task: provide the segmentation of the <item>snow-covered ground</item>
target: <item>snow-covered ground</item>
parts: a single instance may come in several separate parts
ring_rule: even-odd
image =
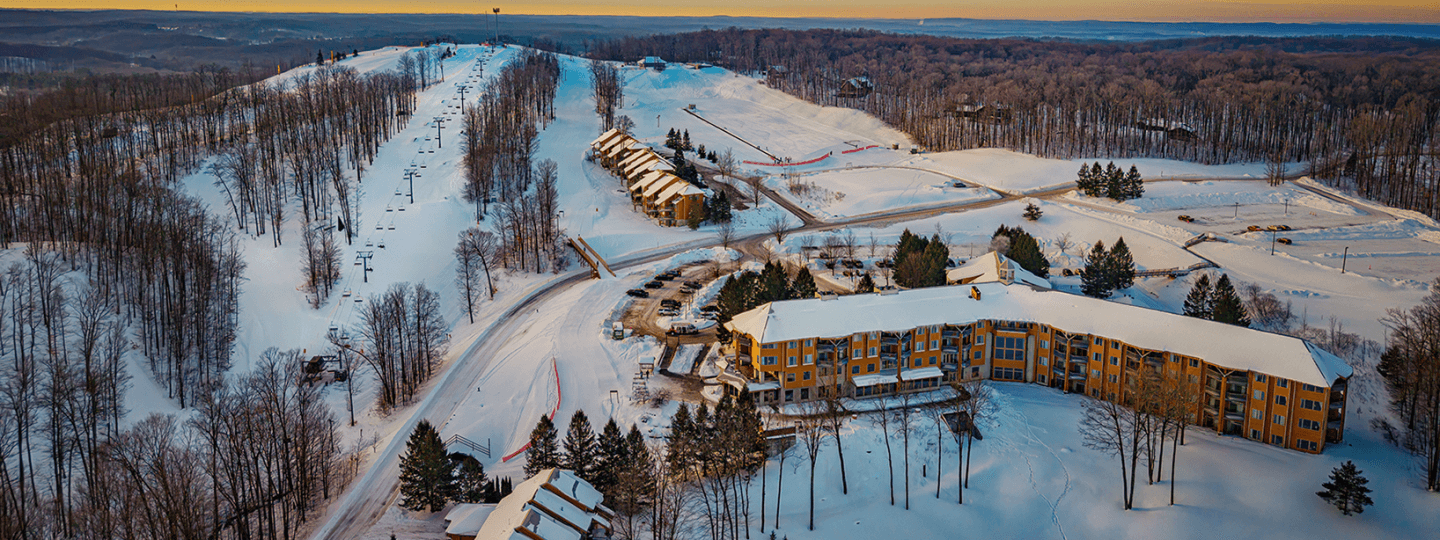
[[[765,180],[766,185],[822,219],[839,218],[879,212],[930,207],[992,199],[1000,196],[989,189],[954,186],[954,180],[946,176],[923,170],[887,167],[875,167],[797,174],[790,178],[769,175]]]
[[[562,56],[563,77],[556,101],[556,119],[540,135],[536,159],[554,159],[560,171],[561,225],[569,236],[582,236],[615,267],[617,278],[579,282],[526,309],[506,314],[514,304],[569,276],[496,272],[498,295],[484,301],[474,325],[463,316],[455,293],[452,249],[457,233],[475,224],[472,207],[458,199],[464,175],[458,161],[459,82],[480,88],[516,51],[463,45],[445,65],[447,79],[420,94],[414,120],[384,146],[366,170],[357,241],[345,248],[342,292],[316,311],[299,290],[299,224],[288,222],[279,248],[269,236],[243,238],[246,263],[235,365],[240,372],[267,346],[319,351],[330,327],[351,328],[364,301],[397,282],[423,283],[440,293],[452,340],[447,366],[474,366],[479,376],[453,397],[454,414],[432,419],[446,437],[457,433],[493,447],[484,465],[491,475],[519,477],[524,456],[502,463],[499,458],[523,446],[538,416],[554,411],[561,427],[581,408],[597,426],[612,418],[657,437],[677,405],[630,401],[638,382],[652,392],[669,388],[666,378],[635,379],[641,363],[658,359],[662,345],[645,335],[612,341],[607,323],[624,311],[625,291],[680,263],[737,258],[736,252],[702,249],[630,268],[623,264],[647,254],[681,252],[715,243],[716,229],[664,228],[634,212],[617,179],[582,157],[598,131],[586,61]],[[817,531],[804,531],[804,459],[788,459],[781,534],[798,538],[894,536],[903,519],[906,537],[1150,537],[1175,539],[1226,536],[1425,538],[1440,529],[1433,497],[1415,485],[1411,459],[1381,441],[1366,425],[1378,404],[1356,401],[1345,442],[1317,457],[1197,431],[1181,453],[1177,507],[1164,505],[1166,486],[1140,487],[1137,511],[1121,512],[1114,461],[1082,447],[1075,432],[1077,399],[1035,386],[998,384],[1003,409],[978,446],[966,506],[955,506],[954,445],[947,442],[940,500],[934,498],[933,426],[913,438],[911,511],[888,505],[883,443],[863,416],[845,435],[851,494],[840,496],[833,452],[823,452],[817,473]],[[1383,309],[1415,305],[1440,268],[1440,230],[1433,221],[1365,202],[1360,210],[1305,183],[1272,188],[1259,181],[1152,182],[1141,200],[1118,203],[1073,195],[1033,200],[1045,213],[1037,223],[1023,220],[1024,199],[975,210],[853,228],[861,259],[883,258],[904,228],[929,237],[939,226],[957,259],[983,254],[997,225],[1022,226],[1037,237],[1053,264],[1052,278],[1061,290],[1078,290],[1078,278],[1054,278],[1064,268],[1079,268],[1091,243],[1124,237],[1141,269],[1184,267],[1209,259],[1234,278],[1289,299],[1311,325],[1334,321],[1370,340],[1384,340]],[[802,203],[825,219],[994,198],[986,189],[949,187],[951,178],[1007,193],[1041,191],[1073,182],[1080,163],[1106,159],[1054,160],[994,149],[911,155],[907,137],[861,112],[810,105],[723,69],[675,66],[662,72],[626,68],[624,113],[636,121],[635,136],[658,145],[671,127],[690,131],[692,142],[760,163],[770,158],[685,111],[684,107],[775,155],[816,164],[790,167],[742,166],[788,194],[778,174],[789,172],[843,198]],[[1371,480],[1377,505],[1361,516],[1343,519],[1312,495],[1330,469],[1352,458]],[[344,428],[345,444],[380,449],[421,406],[406,407],[384,418],[372,412],[374,385],[364,370],[357,379],[357,426]],[[1135,163],[1147,177],[1261,177],[1263,164],[1208,166],[1164,160],[1114,160],[1122,167]],[[1177,312],[1194,277],[1142,279],[1115,300]],[[129,403],[134,416],[173,408],[144,376],[136,376]],[[341,61],[361,71],[392,69],[407,48],[393,47]],[[366,537],[387,538],[391,527],[424,529],[435,524],[392,508]],[[208,173],[187,178],[186,187],[222,215],[228,204]],[[780,209],[769,202],[737,214],[742,234],[759,232]],[[801,244],[820,245],[835,231],[793,233],[777,251],[798,262]],[[1246,225],[1288,224],[1293,245],[1271,248],[1270,233],[1245,233]],[[333,386],[326,399],[339,418],[347,417],[344,390]],[[368,283],[353,261],[358,251],[374,251]],[[1227,239],[1183,249],[1184,241],[1208,231]],[[411,201],[403,170],[423,167]],[[447,117],[440,141],[428,118]],[[872,233],[881,247],[872,257],[867,248]],[[713,298],[718,282],[696,296]]]

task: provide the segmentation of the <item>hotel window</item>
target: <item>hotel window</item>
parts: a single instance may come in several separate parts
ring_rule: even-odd
[[[1265,392],[1260,390],[1256,390],[1252,393],[1255,400],[1264,400],[1265,396]]]
[[[852,350],[852,359],[858,359],[862,357],[863,352],[861,348],[856,348]]]
[[[1048,349],[1048,340],[1040,340],[1039,345],[1040,349]]]
[[[983,345],[985,341],[985,336],[984,334],[980,334],[976,336],[976,342],[974,342],[978,345]]]
[[[1285,424],[1285,415],[1273,415],[1273,422],[1276,424],[1281,424],[1281,425]]]
[[[1041,384],[1045,384],[1047,383],[1047,379],[1046,375],[1041,374],[1043,375],[1039,375],[1039,383]]]
[[[786,381],[789,382],[794,382],[795,380],[795,374],[793,373],[787,373],[786,376]]]
[[[807,380],[807,381],[811,379],[811,372],[807,370],[803,372],[803,380]]]
[[[919,341],[914,344],[915,352],[925,352],[925,341]]]
[[[805,346],[808,347],[813,346],[815,340],[811,339],[807,339],[805,342]]]
[[[1110,375],[1109,376],[1109,382],[1112,383],[1118,383],[1118,375],[1112,374]]]
[[[806,354],[804,358],[804,365],[810,365],[814,364],[814,354]]]
[[[993,369],[993,378],[999,380],[1023,381],[1024,373],[1024,369],[1004,368],[998,367]]]
[[[1026,338],[1018,338],[1001,336],[997,336],[994,345],[993,358],[1000,360],[1025,360]]]
[[[1048,364],[1048,359],[1043,356],[1039,358],[1039,364],[1042,366],[1047,366]]]
[[[1094,352],[1096,353],[1093,353],[1093,361],[1098,362],[1102,362],[1102,354],[1098,352]]]
[[[1263,413],[1258,409],[1252,409],[1252,419],[1259,420],[1263,418]]]
[[[1317,443],[1313,441],[1298,439],[1296,442],[1296,447],[1301,450],[1312,451],[1317,451],[1318,447]]]
[[[1103,345],[1103,339],[1099,337],[1095,337],[1094,340],[1093,344],[1098,345]]]
[[[1255,439],[1257,440],[1261,438],[1261,432],[1258,430],[1252,429],[1250,432],[1250,438]]]
[[[762,365],[775,365],[777,362],[777,356],[764,356],[761,360]]]
[[[1091,372],[1091,376],[1092,378],[1096,378],[1100,377],[1100,371],[1098,370],[1093,370],[1092,368]]]
[[[1286,397],[1282,395],[1276,395],[1275,397],[1277,406],[1278,405],[1286,405]]]
[[[1272,444],[1282,446],[1284,445],[1284,440],[1282,436],[1278,435],[1272,435]]]
[[[867,373],[873,373],[875,370],[875,364],[871,363],[872,364],[867,364]]]
[[[1305,419],[1301,418],[1303,419],[1299,419],[1297,423],[1300,428],[1309,430],[1318,431],[1320,430],[1320,422],[1313,420]]]
[[[792,349],[797,348],[798,348],[798,342],[794,341],[788,343],[788,347]]]
[[[870,347],[869,350],[869,356],[872,356],[870,357],[876,356],[877,352],[877,348],[875,347]]]
[[[1110,364],[1113,365],[1118,366],[1119,362],[1118,361],[1118,356],[1111,356],[1110,359]]]
[[[1288,388],[1288,380],[1286,379],[1277,379],[1277,383],[1276,383],[1279,388]]]
[[[797,365],[797,357],[792,355],[788,357],[787,366],[789,367],[793,367]]]
[[[1307,399],[1302,399],[1300,404],[1301,408],[1317,411],[1322,410],[1322,404],[1318,401]]]
[[[767,343],[762,345],[762,349],[772,349],[776,348],[776,344],[774,343]]]
[[[930,343],[930,348],[931,350],[935,350],[939,349],[939,341],[937,340],[931,340]]]
[[[1199,367],[1199,361],[1195,359],[1191,359],[1190,362],[1190,367],[1195,368]]]
[[[851,367],[852,371],[851,370],[852,375],[858,375],[860,371],[860,368],[858,364]]]
[[[978,350],[977,350],[973,352],[973,359],[977,360],[981,360],[982,351]]]

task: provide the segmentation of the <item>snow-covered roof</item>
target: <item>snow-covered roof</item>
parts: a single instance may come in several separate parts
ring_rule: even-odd
[[[639,151],[625,158],[616,165],[623,170],[628,168],[638,163],[648,160],[654,160],[659,159],[659,156],[650,151]]]
[[[668,174],[660,180],[652,182],[644,188],[642,195],[647,198],[657,195],[677,183],[685,183],[678,177]]]
[[[883,384],[896,383],[897,379],[894,373],[877,373],[875,374],[869,374],[853,376],[851,380],[856,387],[860,387],[873,386]]]
[[[1221,367],[1264,373],[1318,386],[1329,386],[1338,377],[1349,377],[1353,370],[1342,360],[1298,338],[1020,284],[985,283],[907,290],[892,294],[867,294],[844,296],[831,300],[801,299],[768,303],[733,317],[726,328],[748,335],[764,344],[806,338],[838,338],[871,331],[903,331],[934,324],[968,325],[983,319],[1043,323],[1071,333],[1089,334],[1119,340],[1139,348],[1194,356]],[[979,290],[981,300],[971,299],[971,288]]]
[[[681,181],[673,183],[663,191],[660,194],[656,199],[656,204],[664,205],[673,199],[685,196],[703,194],[703,192],[688,182],[681,180]]]
[[[545,469],[518,485],[494,507],[475,536],[477,540],[534,539],[516,530],[522,528],[545,540],[579,540],[594,520],[609,525],[604,517],[594,513],[603,497],[599,492],[569,471],[561,469]]]
[[[612,142],[611,139],[624,134],[617,129],[613,128],[603,133],[589,144],[593,148],[599,147],[610,142]]]
[[[626,152],[638,149],[636,146],[644,147],[642,144],[627,135],[627,136],[619,138],[609,143],[601,148],[601,152],[605,154],[609,157],[616,157]]]
[[[631,184],[629,191],[638,191],[643,189],[655,182],[660,181],[668,176],[674,177],[665,171],[650,171]]]
[[[992,251],[968,261],[966,264],[946,272],[946,282],[954,284],[965,284],[995,282],[1020,282],[1047,289],[1052,288],[1048,281],[1035,275],[1008,258]]]
[[[901,378],[904,380],[915,380],[931,378],[938,378],[943,376],[943,372],[936,366],[901,371]]]
[[[496,508],[496,504],[483,504],[461,503],[456,505],[446,514],[445,519],[449,524],[446,529],[446,534],[460,536],[473,536],[477,534],[488,517]]]

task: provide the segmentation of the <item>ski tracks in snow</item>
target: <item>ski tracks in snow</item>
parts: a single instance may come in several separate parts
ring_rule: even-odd
[[[1034,463],[1029,452],[1022,451],[1023,442],[1014,440],[1003,436],[997,437],[1024,459],[1029,473],[1029,482],[1033,491],[1049,505],[1051,512],[1051,518],[1062,540],[1069,540],[1058,517],[1057,510],[1061,500],[1067,495],[1071,488],[1071,476],[1068,469],[1053,448],[1046,444],[1042,438],[1036,435],[1034,428],[1027,415],[1017,407],[1008,406],[1009,397],[1000,392],[996,392],[995,396],[1005,396],[1000,399],[1000,405],[1024,426],[1023,436],[1031,442],[1044,448],[1059,465],[1064,476],[1065,482],[1062,491],[1053,500],[1041,491],[1040,487],[1036,481]]]

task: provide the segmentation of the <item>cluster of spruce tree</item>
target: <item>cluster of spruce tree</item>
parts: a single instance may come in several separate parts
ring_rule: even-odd
[[[356,352],[375,374],[380,388],[377,404],[383,411],[408,403],[420,386],[433,374],[443,355],[449,339],[448,329],[440,306],[439,295],[421,284],[412,286],[408,283],[399,283],[391,286],[385,293],[372,295],[361,310],[358,332],[366,344],[365,348]]]
[[[1097,242],[1089,253],[1085,268],[1081,270],[1082,284],[1082,293],[1097,298],[1108,298],[1114,291],[1131,287],[1135,277],[1135,265],[1131,253],[1122,237],[1117,240],[1113,247],[1107,250],[1102,240]]]
[[[1027,271],[1041,278],[1048,278],[1051,265],[1040,249],[1038,241],[1021,227],[1011,227],[1001,224],[992,236],[992,245],[1005,247],[999,252],[1012,260]],[[1003,237],[1008,240],[997,244],[996,240]]]
[[[726,279],[717,296],[717,306],[720,311],[719,319],[722,323],[731,320],[734,316],[766,303],[797,298],[813,298],[817,290],[813,275],[804,268],[798,269],[792,278],[781,263],[767,262],[760,273],[747,270],[734,275]]]
[[[535,272],[549,270],[563,251],[559,244],[557,168],[551,160],[532,164],[538,133],[554,119],[554,100],[561,74],[558,60],[551,54],[528,50],[508,64],[481,94],[476,106],[466,111],[463,129],[465,177],[464,199],[474,205],[477,222],[486,218],[491,200],[499,203],[494,230],[499,240],[498,257],[506,267]]]
[[[1144,182],[1136,166],[1132,165],[1127,173],[1110,161],[1103,170],[1098,161],[1091,166],[1082,164],[1077,177],[1077,188],[1082,192],[1091,197],[1099,197],[1104,196],[1116,201],[1123,201],[1142,197],[1144,192]]]
[[[256,368],[241,377],[224,380],[195,397],[195,414],[187,421],[172,415],[153,414],[126,428],[122,422],[125,387],[123,322],[98,295],[83,301],[66,303],[63,312],[54,314],[56,349],[17,360],[16,369],[3,373],[5,391],[0,416],[9,443],[0,445],[0,536],[17,539],[68,538],[294,538],[326,498],[339,493],[359,462],[342,458],[329,409],[322,402],[319,388],[299,383],[300,351],[270,349],[259,355]]]
[[[1440,182],[1440,169],[1425,165],[1440,133],[1433,96],[1438,84],[1432,75],[1440,65],[1430,41],[1400,38],[1207,38],[1126,43],[1089,43],[1012,39],[983,40],[831,29],[729,29],[625,38],[593,46],[593,57],[620,60],[658,54],[677,61],[712,62],[751,76],[782,65],[789,74],[776,88],[816,104],[859,108],[911,135],[921,146],[938,151],[998,146],[1048,157],[1071,158],[1082,156],[1161,157],[1209,163],[1260,162],[1310,162],[1310,175],[1355,188],[1364,197],[1440,217],[1440,199],[1432,196]],[[865,75],[876,89],[859,99],[840,91],[847,78]]]
[[[1226,274],[1222,274],[1212,287],[1208,274],[1200,274],[1184,302],[1184,315],[1220,322],[1249,328],[1251,322],[1246,307]]]
[[[937,233],[928,239],[910,232],[907,227],[902,233],[893,251],[892,258],[894,266],[894,279],[896,284],[908,288],[932,287],[946,285],[946,272],[949,256],[949,247]]]
[[[528,478],[547,468],[569,469],[604,493],[605,505],[619,513],[612,523],[618,538],[639,538],[642,524],[648,522],[647,510],[655,505],[659,470],[651,449],[634,423],[625,434],[614,419],[609,420],[597,437],[583,409],[572,416],[562,443],[554,423],[543,415],[531,433],[529,448],[526,452],[525,474]]]
[[[414,511],[440,511],[450,502],[465,503],[495,503],[513,490],[509,477],[492,479],[486,475],[483,465],[475,457],[460,452],[448,453],[437,429],[426,420],[421,419],[407,441],[406,453],[400,458],[401,507]]]

